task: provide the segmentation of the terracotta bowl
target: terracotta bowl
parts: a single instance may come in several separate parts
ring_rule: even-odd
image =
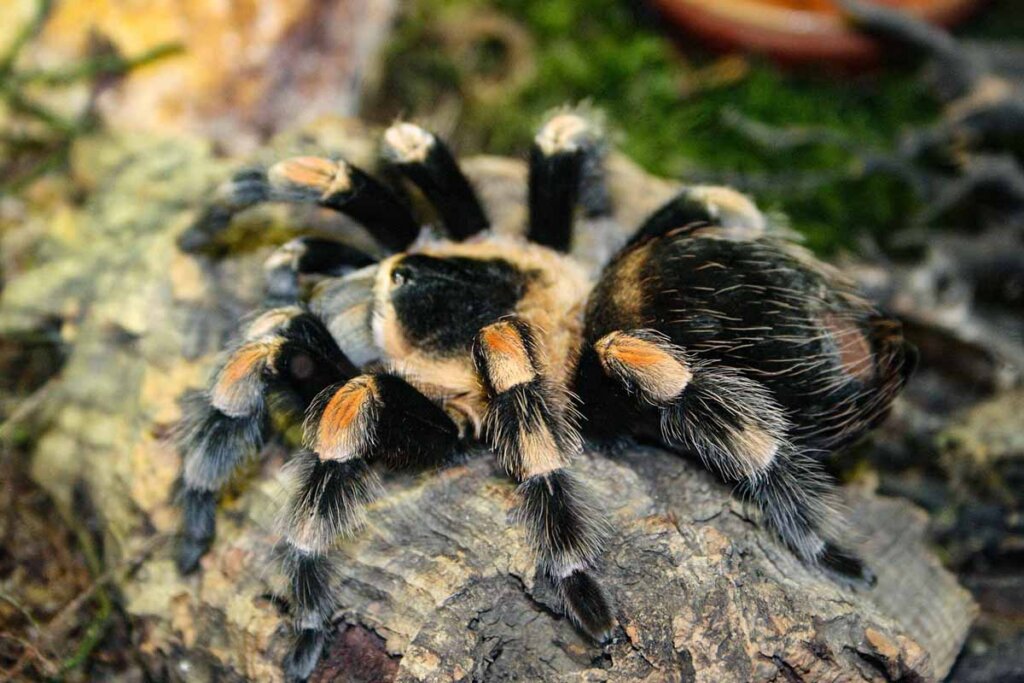
[[[823,62],[862,65],[873,63],[879,56],[878,45],[873,41],[857,33],[846,24],[833,0],[648,0],[668,20],[687,32],[698,35],[715,48],[732,50],[736,49],[764,53],[782,62],[791,63]],[[938,25],[949,26],[961,21],[982,4],[982,0],[874,0],[879,3],[903,8]]]

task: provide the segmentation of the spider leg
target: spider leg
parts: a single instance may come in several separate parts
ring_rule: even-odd
[[[581,450],[581,440],[573,422],[574,413],[567,396],[540,373],[532,333],[524,322],[511,318],[482,328],[473,349],[474,360],[489,402],[484,421],[484,435],[497,454],[505,470],[519,485],[517,492],[521,502],[517,514],[537,555],[540,567],[553,582],[574,624],[600,642],[606,640],[615,623],[607,598],[591,573],[609,527],[587,486],[569,471],[570,457]]]
[[[385,161],[420,189],[437,210],[448,233],[454,239],[460,241],[489,228],[490,222],[473,188],[460,169],[453,155],[444,142],[433,134],[411,123],[402,122],[391,126],[383,136],[382,151]]]
[[[741,490],[755,502],[769,528],[803,561],[818,565],[852,579],[873,583],[873,573],[855,556],[830,540],[839,530],[835,515],[835,489],[815,459],[790,441],[784,412],[765,386],[730,368],[694,360],[658,333],[646,330],[612,332],[593,344],[601,369],[635,400],[659,412],[661,440],[669,447],[696,453],[708,468],[739,484]]]
[[[275,304],[293,303],[301,299],[300,278],[305,275],[340,276],[349,271],[372,265],[376,259],[360,250],[336,240],[306,236],[291,240],[274,251],[264,264],[267,300]]]
[[[676,230],[687,232],[699,229],[707,229],[739,239],[754,239],[765,233],[767,220],[749,198],[733,189],[721,186],[693,186],[684,189],[652,213],[641,225],[627,243],[628,247],[659,237]]]
[[[217,190],[210,204],[191,227],[179,238],[178,245],[185,252],[197,252],[211,247],[230,223],[234,215],[259,203],[274,202],[317,205],[343,213],[363,225],[380,244],[393,251],[404,250],[419,234],[420,226],[401,200],[387,187],[362,170],[344,161],[313,157],[296,157],[279,162],[268,169],[248,169],[237,173]]]
[[[364,374],[326,388],[308,409],[305,424],[305,441],[308,448],[296,458],[296,486],[290,502],[285,531],[285,568],[290,580],[296,638],[284,666],[289,679],[305,680],[313,670],[320,655],[335,605],[331,583],[332,565],[329,554],[339,536],[352,534],[365,520],[364,505],[371,500],[379,484],[377,474],[371,466],[376,460],[389,469],[437,463],[455,449],[459,435],[455,425],[443,410],[398,376],[389,373]]]
[[[304,408],[324,386],[357,373],[319,320],[298,306],[270,310],[251,321],[215,375],[208,390],[189,399],[177,431],[179,446],[184,458],[179,504],[184,512],[176,565],[183,574],[193,571],[212,542],[215,532],[215,514],[218,494],[243,462],[260,451],[269,430],[267,395],[273,392],[287,393]]]
[[[530,151],[529,164],[529,224],[527,236],[531,241],[566,252],[572,243],[572,230],[577,204],[587,220],[610,216],[612,211],[611,201],[604,179],[605,142],[599,126],[581,114],[573,111],[560,111],[549,118],[538,131]]]

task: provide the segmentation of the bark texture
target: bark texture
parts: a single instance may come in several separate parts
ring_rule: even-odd
[[[576,466],[602,494],[616,529],[600,572],[618,611],[622,634],[604,650],[585,641],[560,614],[556,599],[536,575],[521,529],[508,524],[515,491],[485,452],[439,472],[391,478],[385,496],[371,508],[369,528],[339,548],[337,635],[314,677],[320,680],[532,680],[605,681],[936,680],[946,676],[975,613],[971,599],[924,545],[925,515],[907,503],[849,489],[851,540],[880,576],[875,590],[852,591],[805,567],[769,537],[722,485],[692,462],[652,449],[631,449],[617,455],[585,454]],[[62,505],[72,508],[84,493],[102,522],[106,565],[113,569],[138,560],[138,569],[116,578],[125,609],[136,626],[137,643],[155,677],[176,680],[278,680],[286,643],[284,585],[274,558],[276,513],[284,502],[286,445],[271,444],[221,505],[217,540],[198,575],[184,580],[175,573],[169,540],[178,523],[170,498],[181,460],[167,438],[185,388],[202,386],[218,347],[260,297],[260,263],[271,247],[301,227],[325,234],[352,234],[358,229],[333,215],[273,207],[256,208],[238,219],[226,241],[232,255],[218,259],[181,255],[173,245],[215,183],[238,166],[238,160],[218,159],[202,140],[122,135],[85,139],[77,146],[71,187],[27,200],[3,245],[7,267],[23,271],[8,284],[0,304],[0,334],[13,338],[47,329],[58,333],[68,358],[47,391],[42,413],[45,424],[32,461],[32,474]],[[466,161],[500,230],[520,230],[524,219],[524,168],[519,161],[481,157]],[[282,138],[261,156],[265,162],[288,153],[338,151],[359,162],[372,158],[375,139],[354,123],[331,121]],[[672,186],[615,157],[609,173],[624,230],[672,193]],[[591,234],[579,247],[582,252],[605,252],[624,236]]]

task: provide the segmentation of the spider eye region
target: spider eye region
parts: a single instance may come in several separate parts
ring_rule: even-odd
[[[444,355],[453,355],[469,351],[477,330],[513,312],[526,288],[526,274],[504,259],[484,259],[464,257],[437,257],[414,253],[404,257],[392,270],[390,300],[405,339],[415,347]]]

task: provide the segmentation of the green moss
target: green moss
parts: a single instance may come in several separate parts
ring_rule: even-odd
[[[746,77],[726,87],[708,87],[686,97],[683,86],[716,58],[691,49],[682,58],[670,41],[638,20],[628,3],[614,0],[419,0],[408,9],[388,53],[381,98],[371,107],[384,121],[398,114],[424,116],[434,112],[439,102],[458,102],[459,119],[454,141],[466,152],[521,153],[542,113],[566,102],[588,100],[606,112],[618,145],[630,156],[654,173],[686,179],[744,173],[771,180],[755,193],[761,204],[784,211],[817,251],[828,252],[855,245],[859,234],[887,235],[902,225],[915,206],[909,191],[893,177],[850,181],[851,156],[836,147],[818,147],[769,154],[724,124],[720,112],[731,107],[749,118],[777,125],[808,125],[834,129],[867,148],[891,147],[902,128],[934,118],[937,108],[912,73],[898,72],[858,76],[783,72],[767,63],[752,63]],[[514,21],[533,42],[534,73],[498,96],[475,97],[475,67],[450,46],[463,39],[456,21],[496,11]],[[813,191],[798,191],[793,185],[814,184]]]

